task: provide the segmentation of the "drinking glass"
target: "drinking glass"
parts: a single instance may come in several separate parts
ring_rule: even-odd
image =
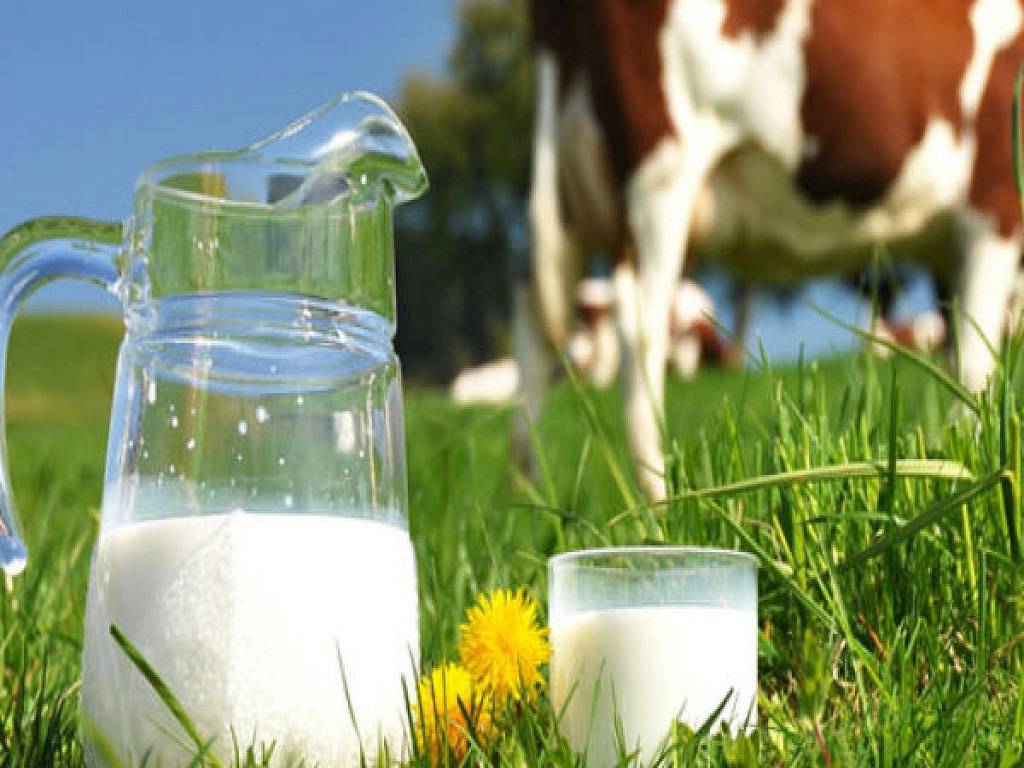
[[[549,620],[552,649],[551,688],[555,711],[561,713],[560,730],[575,750],[587,753],[588,765],[599,768],[616,764],[620,753],[639,750],[643,761],[652,761],[670,738],[674,722],[681,721],[695,731],[711,719],[713,730],[725,723],[733,733],[754,727],[756,719],[757,658],[757,602],[756,559],[747,553],[692,547],[645,546],[575,551],[549,559]]]

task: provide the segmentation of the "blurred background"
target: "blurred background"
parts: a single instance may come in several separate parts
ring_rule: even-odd
[[[303,5],[250,0],[241,12],[227,4],[182,0],[164,5],[111,0],[102,4],[3,4],[0,17],[0,232],[36,215],[69,214],[116,220],[128,215],[135,175],[148,163],[175,153],[240,147],[277,128],[342,90],[369,89],[383,96],[399,111],[417,142],[431,178],[432,190],[423,200],[401,209],[396,224],[400,312],[397,346],[409,379],[422,383],[444,383],[460,368],[508,354],[512,284],[525,271],[529,247],[525,216],[532,124],[532,59],[523,0],[395,0],[374,4],[338,2]],[[806,297],[850,321],[863,321],[869,310],[863,300],[835,281],[817,281],[786,296],[756,294],[748,346],[761,346],[775,361],[834,353],[855,343],[845,331],[825,323],[807,306]],[[90,287],[60,283],[45,288],[30,303],[34,312],[117,313],[115,300]],[[912,276],[896,312],[908,315],[934,302],[928,282]],[[731,318],[728,278],[712,271],[700,274],[727,325]]]

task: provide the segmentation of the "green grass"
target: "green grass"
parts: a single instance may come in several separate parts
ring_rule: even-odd
[[[510,411],[491,408],[456,410],[441,393],[413,389],[406,393],[411,525],[419,560],[423,659],[426,666],[452,656],[463,611],[481,590],[494,586],[529,585],[545,599],[545,558],[558,551],[604,543],[660,541],[742,548],[760,557],[760,726],[754,738],[759,764],[799,766],[1011,766],[1024,764],[1024,555],[1022,551],[1020,417],[1016,380],[980,405],[978,418],[948,419],[955,396],[933,374],[906,360],[883,364],[859,355],[772,371],[704,374],[693,383],[672,382],[669,394],[673,503],[652,510],[640,505],[625,462],[617,392],[576,392],[568,382],[557,386],[537,433],[544,460],[536,483],[518,474],[509,452]],[[15,489],[32,555],[27,572],[0,589],[0,767],[82,765],[77,712],[80,641],[89,553],[95,535],[118,326],[101,320],[32,318],[21,322],[13,337],[7,394],[9,449]],[[468,756],[473,764],[576,766],[553,732],[554,717],[543,698],[537,712],[507,716],[501,740]],[[702,736],[681,739],[663,765],[750,765],[749,747]]]

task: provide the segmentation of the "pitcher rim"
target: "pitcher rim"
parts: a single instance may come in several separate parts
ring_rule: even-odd
[[[283,127],[243,148],[235,150],[205,150],[175,154],[146,165],[138,175],[135,186],[136,197],[142,193],[160,194],[183,201],[222,205],[253,210],[279,210],[274,203],[218,196],[176,188],[163,183],[175,169],[193,170],[205,164],[215,164],[221,167],[242,164],[251,168],[284,169],[291,171],[313,171],[318,163],[312,160],[284,159],[264,152],[276,142],[295,135],[322,115],[347,102],[359,102],[379,111],[396,135],[400,137],[408,160],[417,169],[417,179],[415,184],[407,188],[397,185],[391,187],[391,194],[380,195],[380,190],[388,190],[388,185],[371,185],[363,188],[372,191],[375,198],[384,197],[400,203],[417,198],[426,190],[429,184],[419,153],[406,127],[389,104],[377,95],[365,90],[354,90],[340,93]],[[335,207],[335,200],[314,204],[325,209]],[[354,183],[353,189],[359,189],[362,185]]]
[[[176,171],[193,172],[234,165],[243,165],[252,168],[308,170],[309,166],[260,157],[240,157],[237,151],[209,150],[190,153],[176,154],[149,164],[140,172],[135,185],[135,196],[146,193],[154,197],[158,195],[185,204],[214,205],[256,212],[272,211],[286,215],[289,211],[276,209],[273,203],[220,196],[173,187],[162,182]],[[334,203],[315,204],[324,209],[337,207]]]

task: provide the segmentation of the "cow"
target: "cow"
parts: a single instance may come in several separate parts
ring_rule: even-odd
[[[972,392],[983,390],[995,365],[987,343],[998,345],[1021,251],[1020,210],[1011,167],[1011,115],[1014,72],[1024,56],[1021,7],[1018,0],[533,0],[531,8],[535,45],[536,105],[528,212],[533,276],[521,301],[527,313],[518,332],[522,360],[539,360],[552,346],[563,349],[568,335],[572,288],[588,253],[605,252],[615,259],[616,320],[622,340],[622,373],[628,442],[640,485],[653,500],[666,495],[661,435],[668,336],[664,321],[687,253],[721,262],[743,281],[783,284],[819,274],[852,274],[867,268],[882,243],[895,262],[916,261],[951,287],[963,311],[956,317],[960,379]],[[524,401],[531,417],[539,411],[545,376],[523,371]]]
[[[568,362],[579,376],[598,389],[612,385],[619,368],[620,346],[613,319],[614,293],[610,279],[598,277],[587,277],[577,286],[576,309],[579,322],[569,339],[565,352]],[[682,279],[677,287],[668,318],[671,363],[680,379],[692,379],[703,363],[734,367],[740,363],[739,353],[733,344],[722,338],[715,325],[715,306],[711,297],[694,280]],[[458,405],[503,405],[515,401],[520,388],[520,363],[510,356],[462,369],[453,379],[449,388],[450,398]]]
[[[697,282],[684,277],[675,288],[667,319],[669,344],[668,362],[682,380],[693,379],[702,363],[735,368],[742,361],[736,346],[720,334],[716,324],[716,307],[711,297]],[[570,336],[567,349],[569,362],[589,383],[598,388],[605,388],[612,384],[619,370],[621,356],[620,343],[614,320],[614,286],[608,278],[588,277],[580,282],[577,291],[577,313],[583,322]]]

